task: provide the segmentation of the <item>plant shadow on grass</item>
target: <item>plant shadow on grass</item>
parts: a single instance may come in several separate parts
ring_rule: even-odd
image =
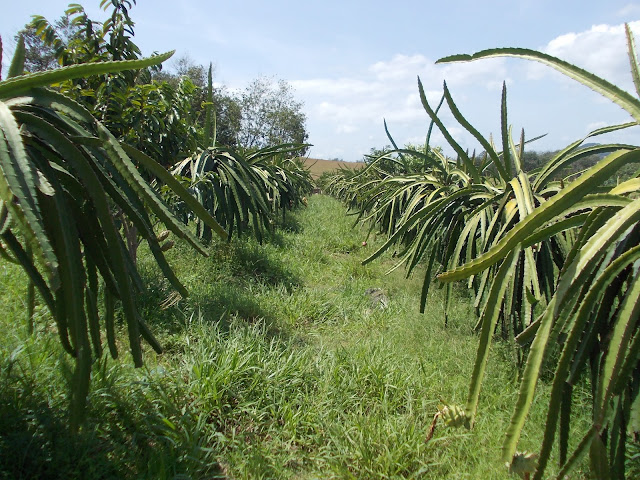
[[[211,322],[219,322],[222,329],[227,330],[233,317],[251,323],[264,322],[269,335],[280,336],[286,335],[276,325],[276,320],[269,311],[263,308],[254,290],[275,288],[291,292],[301,285],[301,279],[272,252],[288,241],[283,235],[277,232],[269,235],[268,244],[261,245],[253,240],[241,238],[229,243],[218,243],[210,247],[210,254],[214,262],[185,247],[174,253],[172,263],[179,266],[176,273],[181,280],[186,276],[185,285],[190,295],[185,300],[177,297],[168,281],[157,271],[143,265],[140,270],[145,289],[138,298],[138,304],[142,314],[155,332],[159,329],[168,334],[175,334],[182,330],[184,323],[195,315]]]
[[[271,236],[269,240],[272,245],[265,246],[252,242],[244,242],[234,246],[229,261],[229,267],[233,276],[244,281],[247,285],[253,283],[260,283],[274,287],[284,287],[290,290],[294,287],[300,285],[301,281],[283,262],[269,254],[268,249],[274,249],[273,244],[279,247],[286,242],[281,235],[277,233]]]
[[[5,479],[37,478],[41,479],[74,478],[118,478],[122,476],[116,461],[110,458],[109,448],[96,439],[94,435],[83,432],[75,435],[70,432],[66,420],[66,412],[51,406],[48,401],[27,388],[13,391],[3,388],[0,394],[0,478]]]
[[[181,415],[174,414],[181,409],[165,401],[152,403],[138,381],[127,386],[117,385],[122,379],[112,378],[99,367],[107,361],[103,358],[94,365],[94,386],[88,402],[87,421],[77,433],[71,433],[67,419],[67,402],[52,405],[51,396],[57,386],[37,386],[25,372],[10,373],[0,380],[0,479],[56,479],[175,478],[183,473],[200,478],[225,478],[219,465],[208,451],[208,443],[213,440],[197,433],[195,423],[186,417],[184,408]],[[173,418],[174,429],[168,429],[165,418]],[[154,383],[154,389],[163,389],[161,385]],[[168,397],[166,393],[159,398]]]
[[[276,232],[301,233],[303,229],[302,226],[297,217],[297,215],[287,212],[283,220],[281,217],[277,223],[278,227],[277,226]]]

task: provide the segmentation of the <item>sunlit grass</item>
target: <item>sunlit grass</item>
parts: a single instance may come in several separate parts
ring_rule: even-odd
[[[457,291],[447,327],[444,323],[442,290],[432,289],[424,316],[417,312],[422,277],[405,279],[403,269],[384,275],[395,263],[390,256],[363,267],[360,263],[379,242],[358,228],[352,229],[353,217],[347,217],[339,203],[327,197],[310,197],[309,207],[291,216],[286,227],[262,245],[248,239],[212,244],[208,260],[180,246],[168,252],[170,261],[192,295],[164,311],[159,306],[171,292],[142,250],[141,265],[148,292],[140,298],[147,319],[166,349],[161,357],[145,349],[146,368],[133,370],[125,342],[120,345],[121,360],[101,359],[94,364],[88,423],[77,438],[66,433],[67,380],[70,362],[60,349],[50,317],[39,307],[35,336],[26,335],[25,280],[17,268],[3,264],[1,272],[0,373],[0,478],[269,478],[325,479],[330,478],[509,478],[499,459],[502,434],[509,420],[517,389],[508,345],[497,345],[492,354],[474,431],[452,430],[439,425],[431,442],[424,441],[440,402],[464,404],[477,344],[471,301],[464,290]],[[527,432],[522,445],[535,450],[541,437],[544,410],[534,408],[531,424],[537,427]],[[365,292],[370,288],[382,288],[388,298],[388,308],[380,309]]]

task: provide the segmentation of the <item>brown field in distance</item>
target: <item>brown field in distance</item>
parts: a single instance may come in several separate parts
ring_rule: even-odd
[[[353,169],[360,168],[366,165],[364,162],[350,162],[334,160],[327,160],[308,158],[303,158],[304,163],[310,170],[313,179],[319,178],[322,173],[336,170],[340,168],[346,168]]]

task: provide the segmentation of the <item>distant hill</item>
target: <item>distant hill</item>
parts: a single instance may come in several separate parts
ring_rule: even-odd
[[[308,158],[303,158],[304,163],[310,170],[313,179],[319,178],[322,173],[337,170],[341,168],[354,169],[363,167],[367,164],[363,162],[349,162],[334,160],[327,160]]]

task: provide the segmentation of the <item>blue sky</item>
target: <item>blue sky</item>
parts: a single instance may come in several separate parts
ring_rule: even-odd
[[[339,159],[357,161],[372,148],[388,144],[382,123],[385,118],[397,143],[423,143],[429,120],[419,102],[416,77],[420,76],[430,101],[437,103],[445,79],[460,110],[486,136],[499,133],[501,82],[508,82],[509,121],[517,133],[524,127],[527,137],[548,134],[530,147],[537,150],[559,149],[594,128],[629,120],[628,114],[590,90],[534,63],[513,59],[496,59],[465,64],[435,65],[436,59],[456,53],[472,53],[485,48],[512,46],[538,49],[573,62],[633,92],[622,26],[629,21],[640,45],[640,1],[620,0],[510,0],[441,2],[423,1],[381,1],[327,0],[320,2],[275,0],[269,1],[139,0],[130,13],[136,23],[135,40],[145,54],[176,49],[176,57],[188,55],[197,63],[215,65],[215,82],[240,90],[259,75],[286,80],[294,86],[296,98],[304,103],[312,157]],[[5,42],[4,66],[15,44],[12,36],[36,13],[52,21],[60,17],[69,2],[54,0],[13,2],[0,18],[0,34]],[[474,150],[475,144],[446,111],[441,114],[446,126],[464,147]],[[99,8],[99,0],[75,0],[83,5],[92,19],[103,20],[108,15]],[[640,143],[640,128],[634,127],[605,140]],[[435,134],[432,143],[445,145],[442,137]]]

